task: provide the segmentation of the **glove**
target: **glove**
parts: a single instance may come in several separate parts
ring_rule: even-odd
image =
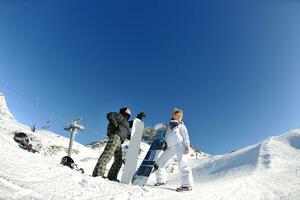
[[[162,150],[165,151],[166,151],[168,147],[167,142],[164,141],[163,143]]]
[[[140,112],[137,116],[136,118],[140,119],[142,122],[143,120],[146,116],[144,112]]]
[[[159,169],[159,166],[156,164],[154,164],[154,166],[151,172],[152,173],[153,173]]]
[[[128,140],[132,139],[131,138],[131,134],[128,134],[127,137]]]

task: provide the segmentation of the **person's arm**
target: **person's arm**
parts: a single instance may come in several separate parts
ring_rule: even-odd
[[[188,131],[185,125],[183,124],[182,123],[181,134],[183,138],[183,142],[186,148],[185,149],[186,154],[188,154],[190,149],[190,141]]]
[[[136,116],[136,119],[138,119],[142,121],[144,121],[142,120],[146,117],[145,113],[142,112],[140,113]],[[132,121],[129,121],[130,128],[134,127],[133,126],[133,124],[134,120],[130,120]]]
[[[129,121],[129,127],[132,128],[133,126],[133,124],[134,120],[130,120],[132,121]]]
[[[133,126],[133,122],[135,121],[132,120],[130,121],[129,122],[129,127],[132,128]],[[128,140],[132,139],[131,138],[131,133],[129,130],[127,137]]]
[[[129,134],[127,136],[127,140],[130,140],[131,138],[131,133],[129,131]]]
[[[108,121],[114,125],[116,127],[118,127],[119,123],[123,120],[123,116],[119,113],[115,112],[110,112],[112,113],[108,113],[107,116]]]

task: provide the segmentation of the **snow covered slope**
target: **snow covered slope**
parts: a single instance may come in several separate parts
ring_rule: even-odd
[[[148,185],[144,187],[126,185],[112,182],[104,179],[91,177],[92,170],[105,143],[96,143],[88,147],[75,142],[73,157],[78,166],[85,168],[86,174],[82,174],[59,164],[62,156],[66,155],[66,150],[68,146],[68,139],[48,131],[39,131],[31,133],[30,128],[17,122],[11,114],[9,118],[0,112],[0,199],[109,199],[130,199],[134,200],[147,199],[151,200],[162,199],[196,199],[219,200],[268,200],[296,200],[300,199],[300,129],[296,129],[278,136],[269,138],[259,143],[225,155],[213,156],[204,155],[197,158],[193,156],[190,160],[193,170],[195,182],[194,191],[187,193],[178,193],[173,190],[180,184],[176,168],[172,168],[167,186],[157,188],[153,186],[155,178],[152,174]],[[33,154],[19,148],[12,138],[12,131],[22,131],[30,134],[32,142],[40,153]],[[143,144],[141,148],[144,154],[147,150],[148,144]]]
[[[1,116],[0,117],[4,118],[8,118],[9,119],[14,120],[14,118],[12,114],[10,112],[7,106],[4,94],[0,92],[0,112]]]

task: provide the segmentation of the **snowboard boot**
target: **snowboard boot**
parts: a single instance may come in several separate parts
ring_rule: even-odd
[[[163,186],[167,184],[168,183],[155,183],[154,186]]]
[[[178,192],[183,192],[188,191],[192,191],[192,187],[180,187],[175,190]]]
[[[121,182],[116,178],[111,178],[107,177],[108,180],[119,183]]]
[[[100,177],[104,179],[108,179],[106,178],[108,177],[99,175],[93,173],[92,176],[92,177],[97,178],[95,177]]]

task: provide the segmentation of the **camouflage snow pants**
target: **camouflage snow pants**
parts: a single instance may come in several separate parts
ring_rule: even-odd
[[[121,139],[119,135],[116,134],[109,137],[109,140],[103,152],[99,158],[93,172],[93,177],[101,176],[104,177],[106,166],[109,163],[113,156],[114,156],[114,162],[109,171],[107,178],[111,180],[113,180],[117,179],[118,173],[122,165],[122,146],[121,148],[122,143]]]

